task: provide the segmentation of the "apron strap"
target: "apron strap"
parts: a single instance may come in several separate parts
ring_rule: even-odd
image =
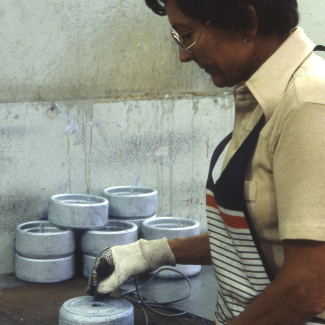
[[[321,45],[317,45],[314,49],[314,51],[324,51],[325,53],[325,46]]]
[[[230,141],[232,137],[232,132],[226,136],[219,144],[215,150],[211,158],[210,169],[210,171],[213,170],[214,167],[218,159],[224,150],[227,145]]]
[[[309,321],[306,325],[312,325],[325,324],[325,320],[323,319],[317,318],[319,317],[314,317],[313,319]]]
[[[209,172],[206,187],[210,189],[213,186],[214,182],[212,176],[212,172],[220,156],[224,150],[227,145],[230,141],[232,137],[232,132],[226,136],[218,145],[215,150],[211,158],[210,163]]]

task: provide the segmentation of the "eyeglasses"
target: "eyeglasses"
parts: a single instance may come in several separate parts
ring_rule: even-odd
[[[201,37],[204,27],[205,27],[212,21],[208,20],[204,26],[201,29],[198,37],[197,40],[192,43],[190,43],[190,39],[187,36],[189,35],[185,35],[182,39],[179,35],[172,27],[170,28],[172,37],[179,47],[184,51],[189,54],[192,54],[191,50],[190,50],[194,45],[198,43]]]
[[[197,39],[197,40],[192,43],[188,44],[186,43],[189,43],[189,40],[185,38],[185,39],[180,37],[178,33],[171,27],[171,35],[174,40],[179,47],[184,51],[189,54],[193,54],[192,53],[190,49],[196,44],[197,44],[201,37],[204,26],[200,31],[200,33]]]

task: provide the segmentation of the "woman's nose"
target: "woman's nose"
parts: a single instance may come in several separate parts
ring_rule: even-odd
[[[179,60],[184,63],[189,62],[193,60],[193,55],[190,53],[186,52],[180,48],[179,51]]]

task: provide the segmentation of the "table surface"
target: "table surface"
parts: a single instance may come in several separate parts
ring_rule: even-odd
[[[68,300],[75,297],[84,296],[87,284],[87,279],[77,276],[65,282],[49,284],[43,284],[27,283],[19,280],[12,274],[8,274],[0,276],[0,324],[13,325],[19,324],[32,325],[57,325],[59,318],[59,310],[63,303]],[[191,296],[183,302],[173,305],[180,310],[189,312],[187,315],[175,318],[169,318],[157,315],[147,311],[149,324],[189,324],[193,325],[206,324],[213,324],[212,320],[215,307],[215,302],[217,294],[217,286],[211,267],[202,267],[200,274],[190,278],[193,287],[193,291]],[[187,283],[184,279],[175,280],[161,279],[154,279],[151,284],[145,287],[141,288],[141,294],[145,300],[164,301],[184,296],[189,289]],[[135,308],[134,313],[135,325],[145,324],[144,317],[140,308]],[[119,297],[123,291],[130,289],[134,285],[130,281],[118,291],[114,292],[113,295]],[[140,284],[146,280],[147,276],[139,279]]]
[[[189,278],[192,285],[192,292],[189,298],[182,302],[171,304],[171,306],[201,318],[208,320],[213,321],[216,306],[218,286],[213,270],[212,266],[202,266],[200,273],[197,275]],[[159,278],[157,277],[146,286],[142,287],[140,291],[143,297],[148,300],[160,302],[175,300],[185,297],[189,291],[190,288],[187,282],[184,278],[178,279],[171,279]],[[121,291],[128,291],[134,288],[134,282],[131,280],[120,287]],[[139,285],[145,282],[150,276],[142,276],[139,280]]]

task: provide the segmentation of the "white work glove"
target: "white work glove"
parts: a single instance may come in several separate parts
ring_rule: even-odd
[[[149,241],[142,239],[130,244],[108,248],[101,253],[98,258],[89,279],[87,290],[87,294],[93,296],[97,294],[108,294],[116,289],[131,277],[147,271],[153,271],[164,265],[176,266],[176,259],[165,237],[161,239]],[[97,273],[97,280],[92,276]]]

